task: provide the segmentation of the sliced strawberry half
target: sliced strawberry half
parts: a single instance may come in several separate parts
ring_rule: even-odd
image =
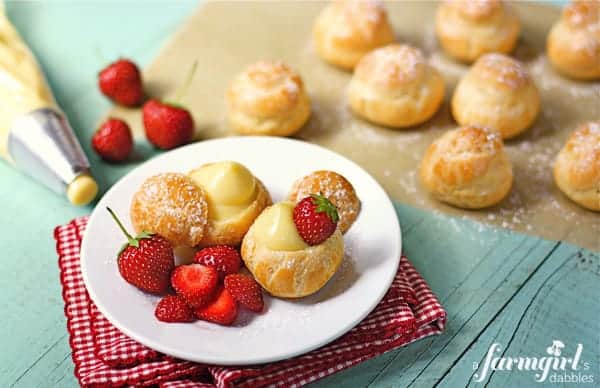
[[[203,307],[195,309],[195,313],[198,318],[207,321],[223,325],[231,325],[236,319],[238,310],[235,301],[228,290],[222,286],[217,292],[214,300],[207,305]]]
[[[241,274],[230,274],[225,277],[224,282],[225,287],[236,301],[243,307],[247,308],[249,310],[260,313],[264,308],[264,304],[261,286],[256,281],[253,277]]]
[[[171,275],[171,284],[177,293],[193,308],[202,307],[212,300],[218,283],[218,273],[214,268],[198,264],[191,264],[189,265],[182,265],[175,268]]]
[[[191,322],[195,320],[195,315],[183,298],[177,295],[169,295],[162,298],[157,305],[155,309],[155,316],[159,321],[172,323],[179,322]]]
[[[214,267],[218,271],[222,278],[229,274],[236,273],[240,270],[241,264],[241,257],[238,251],[234,247],[226,245],[217,245],[205,248],[197,252],[194,257],[194,262],[208,266]]]

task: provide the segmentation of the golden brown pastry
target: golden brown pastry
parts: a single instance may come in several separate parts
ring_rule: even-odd
[[[300,75],[283,62],[279,61],[261,61],[251,65],[243,72],[235,77],[231,83],[226,93],[229,121],[232,128],[235,132],[245,135],[262,135],[287,136],[295,133],[305,124],[309,117],[311,111],[310,102]]]
[[[313,30],[313,39],[316,50],[324,60],[334,65],[347,69],[353,69],[361,58],[366,54],[376,48],[392,43],[395,39],[393,30],[388,20],[387,13],[382,2],[375,0],[358,1],[354,0],[336,0],[326,6],[316,18]]]
[[[557,185],[569,198],[581,206],[594,211],[600,211],[600,120],[581,125],[570,137],[556,159],[554,167],[554,178]]]
[[[438,39],[446,53],[459,60],[470,63],[487,53],[495,52],[509,54],[516,45],[520,31],[520,23],[519,19],[510,6],[499,0],[445,0],[438,7],[435,20],[436,32]]]
[[[351,183],[344,176],[332,171],[316,171],[295,182],[289,195],[289,200],[295,203],[312,194],[320,194],[329,199],[337,209],[339,217],[338,226],[344,234],[355,221],[360,211],[361,203]]]
[[[565,75],[576,79],[591,80],[600,78],[600,2],[596,0],[586,0],[584,1],[574,1],[565,7],[560,18],[553,26],[547,38],[547,53],[549,60],[555,68]]]
[[[358,115],[374,123],[396,128],[410,127],[421,123],[429,119],[438,109],[443,101],[445,86],[443,79],[436,69],[429,65],[420,50],[408,45],[393,44],[373,51],[362,58],[356,68],[349,87],[349,100],[352,110]]]
[[[297,298],[309,295],[321,289],[339,268],[344,256],[344,245],[340,228],[337,228],[331,236],[321,244],[312,246],[307,245],[297,232],[293,219],[294,202],[281,202],[265,209],[253,224],[243,240],[241,248],[241,255],[246,266],[263,288],[273,295],[278,297]]]
[[[476,126],[466,126],[455,130],[448,131],[429,146],[420,165],[420,178],[423,185],[436,199],[458,207],[473,209],[488,207],[500,202],[510,191],[513,179],[512,168],[510,161],[504,151],[502,139],[496,131]]]
[[[137,232],[145,231],[157,233],[169,240],[175,246],[185,246],[192,247],[197,245],[203,238],[207,223],[208,215],[208,207],[204,191],[193,183],[186,175],[177,173],[163,173],[151,177],[146,180],[134,195],[131,202],[130,215],[133,226]]]
[[[193,182],[205,191],[208,204],[208,224],[200,245],[205,246],[221,244],[232,245],[239,245],[248,230],[258,215],[268,206],[272,203],[270,195],[260,180],[255,177],[246,167],[239,163],[229,161],[214,163],[209,163],[191,171],[189,175]]]
[[[532,125],[540,110],[540,97],[536,86],[528,71],[519,61],[504,55],[495,53],[485,55],[479,59],[457,85],[451,103],[452,114],[459,125],[475,124],[493,128],[499,131],[504,139],[516,136]]]

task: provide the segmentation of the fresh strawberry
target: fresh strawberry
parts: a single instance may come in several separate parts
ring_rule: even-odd
[[[310,245],[317,245],[325,241],[335,232],[339,218],[336,207],[326,198],[319,194],[312,194],[299,202],[294,209],[293,218],[297,230],[304,241]]]
[[[143,105],[143,122],[147,139],[155,146],[162,149],[171,149],[187,143],[191,141],[193,135],[194,125],[193,119],[189,111],[181,107],[159,101],[155,99],[151,99]]]
[[[231,246],[225,245],[217,245],[205,248],[197,252],[194,257],[194,262],[208,266],[214,267],[222,278],[229,274],[237,273],[240,269],[241,265],[241,258],[239,252]]]
[[[195,315],[183,298],[177,295],[169,295],[162,298],[158,303],[155,309],[155,316],[159,321],[168,322],[191,322],[195,320]]]
[[[127,238],[128,242],[123,247],[119,253],[117,261],[119,270],[123,278],[129,283],[144,291],[156,294],[163,294],[168,292],[170,275],[174,267],[174,259],[173,248],[170,242],[158,234],[152,234],[144,231],[134,238],[127,232],[119,220],[111,209],[107,208],[109,212]]]
[[[224,285],[236,302],[237,302],[243,307],[255,312],[262,312],[264,305],[261,286],[256,281],[253,277],[241,274],[228,274],[224,280]]]
[[[191,307],[195,308],[203,306],[210,302],[214,296],[218,281],[218,273],[214,268],[198,264],[191,264],[189,265],[182,265],[175,268],[171,275],[171,284],[175,290]]]
[[[125,106],[140,106],[144,96],[141,74],[135,63],[127,59],[121,59],[109,65],[100,72],[98,78],[99,87],[103,94],[115,102]]]
[[[114,118],[110,118],[101,125],[92,138],[92,147],[102,158],[108,161],[117,162],[124,161],[128,157],[132,150],[133,146],[133,139],[131,131],[126,122]]]
[[[217,292],[215,299],[210,303],[207,306],[195,309],[195,313],[198,318],[207,321],[217,323],[223,325],[229,325],[234,322],[237,316],[237,307],[235,301],[227,289],[222,286]]]

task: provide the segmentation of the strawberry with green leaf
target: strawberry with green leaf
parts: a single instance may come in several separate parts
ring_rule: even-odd
[[[119,271],[122,277],[129,283],[143,291],[155,294],[164,294],[169,290],[170,282],[170,275],[174,267],[174,257],[173,248],[170,242],[162,236],[144,231],[134,238],[129,234],[113,211],[108,207],[106,208],[128,240],[119,252],[117,260]]]
[[[180,101],[185,94],[194,76],[197,66],[197,62],[195,62],[192,67],[183,86],[179,90],[173,102],[152,99],[145,103],[142,110],[142,117],[147,139],[156,147],[162,149],[171,149],[187,143],[191,141],[194,133],[194,122],[192,116],[188,110],[180,104]]]
[[[336,230],[339,217],[336,207],[327,198],[320,194],[313,194],[302,199],[295,207],[293,213],[293,218],[297,231],[304,241],[311,246],[320,244],[329,238]]]

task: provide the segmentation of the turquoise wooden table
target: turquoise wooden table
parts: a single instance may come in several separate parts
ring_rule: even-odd
[[[600,255],[565,243],[545,240],[424,211],[398,204],[397,209],[402,225],[405,252],[435,291],[448,311],[448,325],[445,334],[415,343],[318,382],[315,386],[387,387],[444,385],[451,386],[481,385],[518,387],[544,385],[570,385],[562,382],[566,378],[596,387],[600,378]],[[91,208],[75,208],[6,165],[0,162],[0,251],[3,257],[0,279],[0,319],[3,329],[0,335],[0,387],[61,387],[76,386],[64,318],[52,232],[54,226],[90,212]],[[40,58],[59,102],[67,112],[91,158],[94,170],[104,190],[132,168],[134,164],[114,166],[103,163],[89,152],[89,141],[96,121],[110,106],[95,88],[96,73],[107,61],[120,55],[136,58],[141,64],[148,63],[168,35],[197,4],[193,1],[154,3],[131,2],[119,4],[72,2],[28,2],[8,3],[9,16]],[[550,363],[560,350],[563,357],[577,360],[575,367],[555,370]],[[138,143],[137,152],[145,158],[153,155],[151,148]],[[489,354],[498,358],[495,362],[502,370],[489,371]],[[543,377],[547,365],[550,374]]]

